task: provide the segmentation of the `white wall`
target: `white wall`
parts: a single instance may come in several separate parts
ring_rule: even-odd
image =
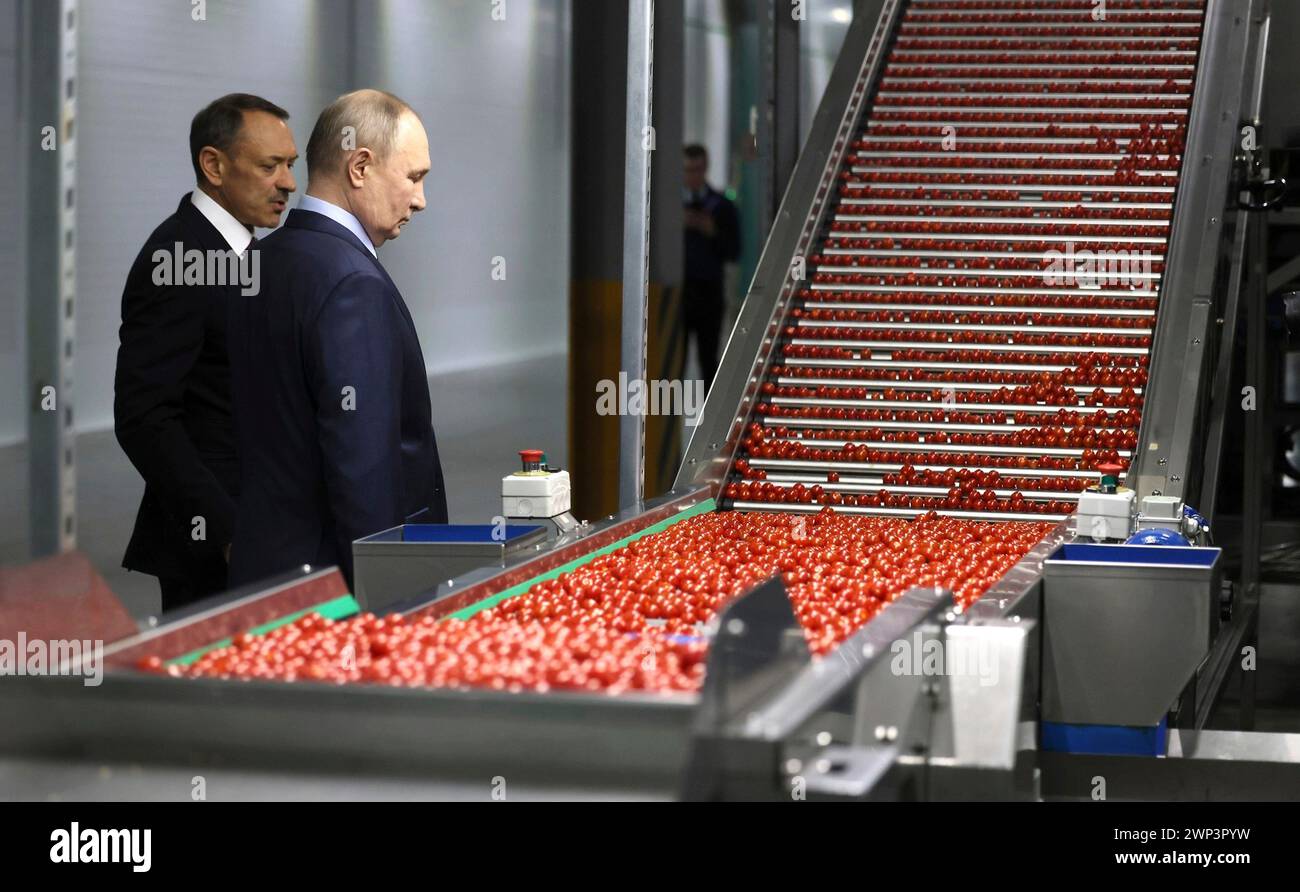
[[[505,363],[566,352],[569,263],[569,12],[565,0],[507,0],[504,21],[492,19],[493,4],[477,0],[380,0],[357,22],[358,84],[392,91],[412,105],[426,123],[433,166],[426,183],[427,208],[406,227],[401,237],[381,250],[382,261],[404,294],[417,324],[427,365],[433,373]],[[504,258],[504,281],[492,277],[496,257]]]

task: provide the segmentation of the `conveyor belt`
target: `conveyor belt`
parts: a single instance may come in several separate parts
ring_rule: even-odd
[[[103,687],[18,677],[0,689],[0,750],[137,764],[177,758],[196,767],[245,762],[345,770],[410,768],[478,795],[505,767],[513,791],[527,783],[607,794],[609,785],[700,798],[789,798],[795,780],[817,795],[986,799],[1038,794],[1023,731],[1039,717],[1041,624],[1035,622],[1044,559],[1070,534],[1058,523],[1100,458],[1136,456],[1131,474],[1149,492],[1186,476],[1202,353],[1191,348],[1211,330],[1207,276],[1224,257],[1217,245],[1244,69],[1250,11],[1209,0],[1204,57],[1198,61],[1201,3],[1107,0],[1108,24],[1093,23],[1088,0],[869,0],[881,20],[858,18],[849,33],[673,491],[592,525],[592,531],[492,573],[451,580],[399,617],[279,620],[343,594],[340,574],[321,568],[183,615],[110,647]],[[1126,248],[1151,252],[1144,288],[1047,286],[1033,275],[1072,244],[1075,252]],[[1012,684],[978,685],[894,669],[895,644],[963,642]],[[799,501],[740,500],[734,487],[804,488]],[[1210,773],[1235,764],[1255,783],[1260,765],[1214,756]],[[890,77],[902,95],[862,107]],[[187,666],[162,662],[231,639]],[[1204,793],[1181,768],[1166,788]],[[790,288],[791,257],[807,259],[807,278]],[[1184,138],[1197,175],[1177,181]],[[710,510],[712,496],[755,512]],[[1199,76],[1194,116],[1184,94]],[[1080,89],[1052,90],[1057,74]],[[1007,79],[1005,94],[980,88]]]
[[[810,647],[821,654],[841,644],[882,606],[916,585],[943,585],[965,608],[1071,511],[1101,462],[1130,463],[1137,445],[1200,32],[1201,8],[1194,0],[1116,2],[1110,20],[1077,25],[1085,0],[1026,5],[1005,0],[917,0],[904,10],[873,99],[843,157],[835,202],[821,214],[826,226],[805,264],[807,275],[771,344],[772,353],[720,506],[787,517],[707,514],[644,537],[635,547],[617,543],[465,606],[446,627],[427,624],[435,615],[398,621],[394,628],[442,660],[454,640],[484,661],[510,653],[512,661],[483,674],[455,658],[431,675],[409,658],[389,666],[386,625],[364,617],[346,629],[307,621],[308,651],[352,639],[364,659],[345,669],[329,660],[262,667],[275,677],[293,677],[309,668],[336,680],[379,680],[390,667],[408,685],[499,684],[533,689],[692,690],[701,673],[666,679],[635,667],[635,647],[616,637],[590,651],[619,650],[622,668],[601,681],[539,653],[560,648],[572,628],[585,633],[668,634],[665,645],[695,647],[698,628],[754,582],[781,570]],[[979,573],[966,555],[941,567],[940,554],[960,542],[999,547],[997,572]],[[194,673],[238,676],[245,653],[215,650]],[[944,47],[918,60],[909,51],[939,36]],[[817,518],[806,533],[799,515],[828,509],[845,516]],[[1107,52],[1078,59],[1073,50],[1107,41]],[[1180,54],[1144,67],[1150,52]],[[1085,264],[1099,257],[1119,261],[1100,270]],[[1036,56],[1059,60],[1046,77]]]
[[[1202,29],[1203,5],[1199,0],[1116,0],[1100,8],[1080,0],[913,0],[903,12],[871,104],[842,164],[838,196],[781,333],[723,493],[725,508],[813,512],[827,505],[852,513],[907,517],[930,511],[962,518],[1059,520],[1070,513],[1101,462],[1130,463],[1136,446]]]

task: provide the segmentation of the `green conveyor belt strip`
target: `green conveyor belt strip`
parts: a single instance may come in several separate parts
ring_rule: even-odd
[[[449,615],[451,618],[466,619],[483,610],[489,608],[506,599],[525,592],[535,584],[551,579],[577,568],[599,556],[612,552],[639,538],[660,532],[672,525],[696,515],[713,511],[716,506],[715,500],[708,499],[665,520],[652,525],[643,530],[580,557],[501,592],[493,595]]]
[[[349,594],[286,615],[248,630],[249,635],[260,635],[287,624],[311,612],[317,612],[329,619],[342,619],[360,612],[360,607],[353,596]],[[195,662],[207,652],[232,644],[232,638],[226,638],[167,661],[166,665],[188,665]]]

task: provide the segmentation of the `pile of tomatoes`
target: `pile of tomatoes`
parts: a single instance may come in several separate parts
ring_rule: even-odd
[[[175,675],[508,690],[654,691],[666,693],[698,690],[703,680],[708,646],[704,628],[731,600],[774,575],[781,575],[811,651],[826,654],[909,588],[936,585],[951,590],[959,604],[969,605],[1049,531],[1050,523],[977,523],[928,514],[913,520],[842,515],[827,509],[813,516],[722,511],[696,516],[610,552],[463,620],[422,615],[377,617],[369,613],[336,622],[313,613],[260,636],[244,634],[189,665],[165,667],[156,657],[141,661],[140,668]]]
[[[636,637],[597,623],[578,625],[555,620],[522,623],[484,611],[467,620],[364,614],[336,622],[313,613],[259,636],[240,635],[228,646],[211,651],[189,666],[164,667],[156,657],[143,660],[139,668],[178,676],[342,683],[370,683],[416,687],[484,688],[514,691],[580,690],[616,693],[632,690],[665,692],[697,690],[702,681],[707,645],[701,640],[689,640],[651,628]]]

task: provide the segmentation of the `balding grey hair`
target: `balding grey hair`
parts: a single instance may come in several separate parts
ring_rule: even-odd
[[[405,112],[418,116],[407,103],[393,94],[373,89],[363,89],[339,96],[320,113],[308,142],[306,156],[309,177],[331,176],[340,171],[351,150],[364,147],[371,150],[381,162],[393,149],[400,121]]]

